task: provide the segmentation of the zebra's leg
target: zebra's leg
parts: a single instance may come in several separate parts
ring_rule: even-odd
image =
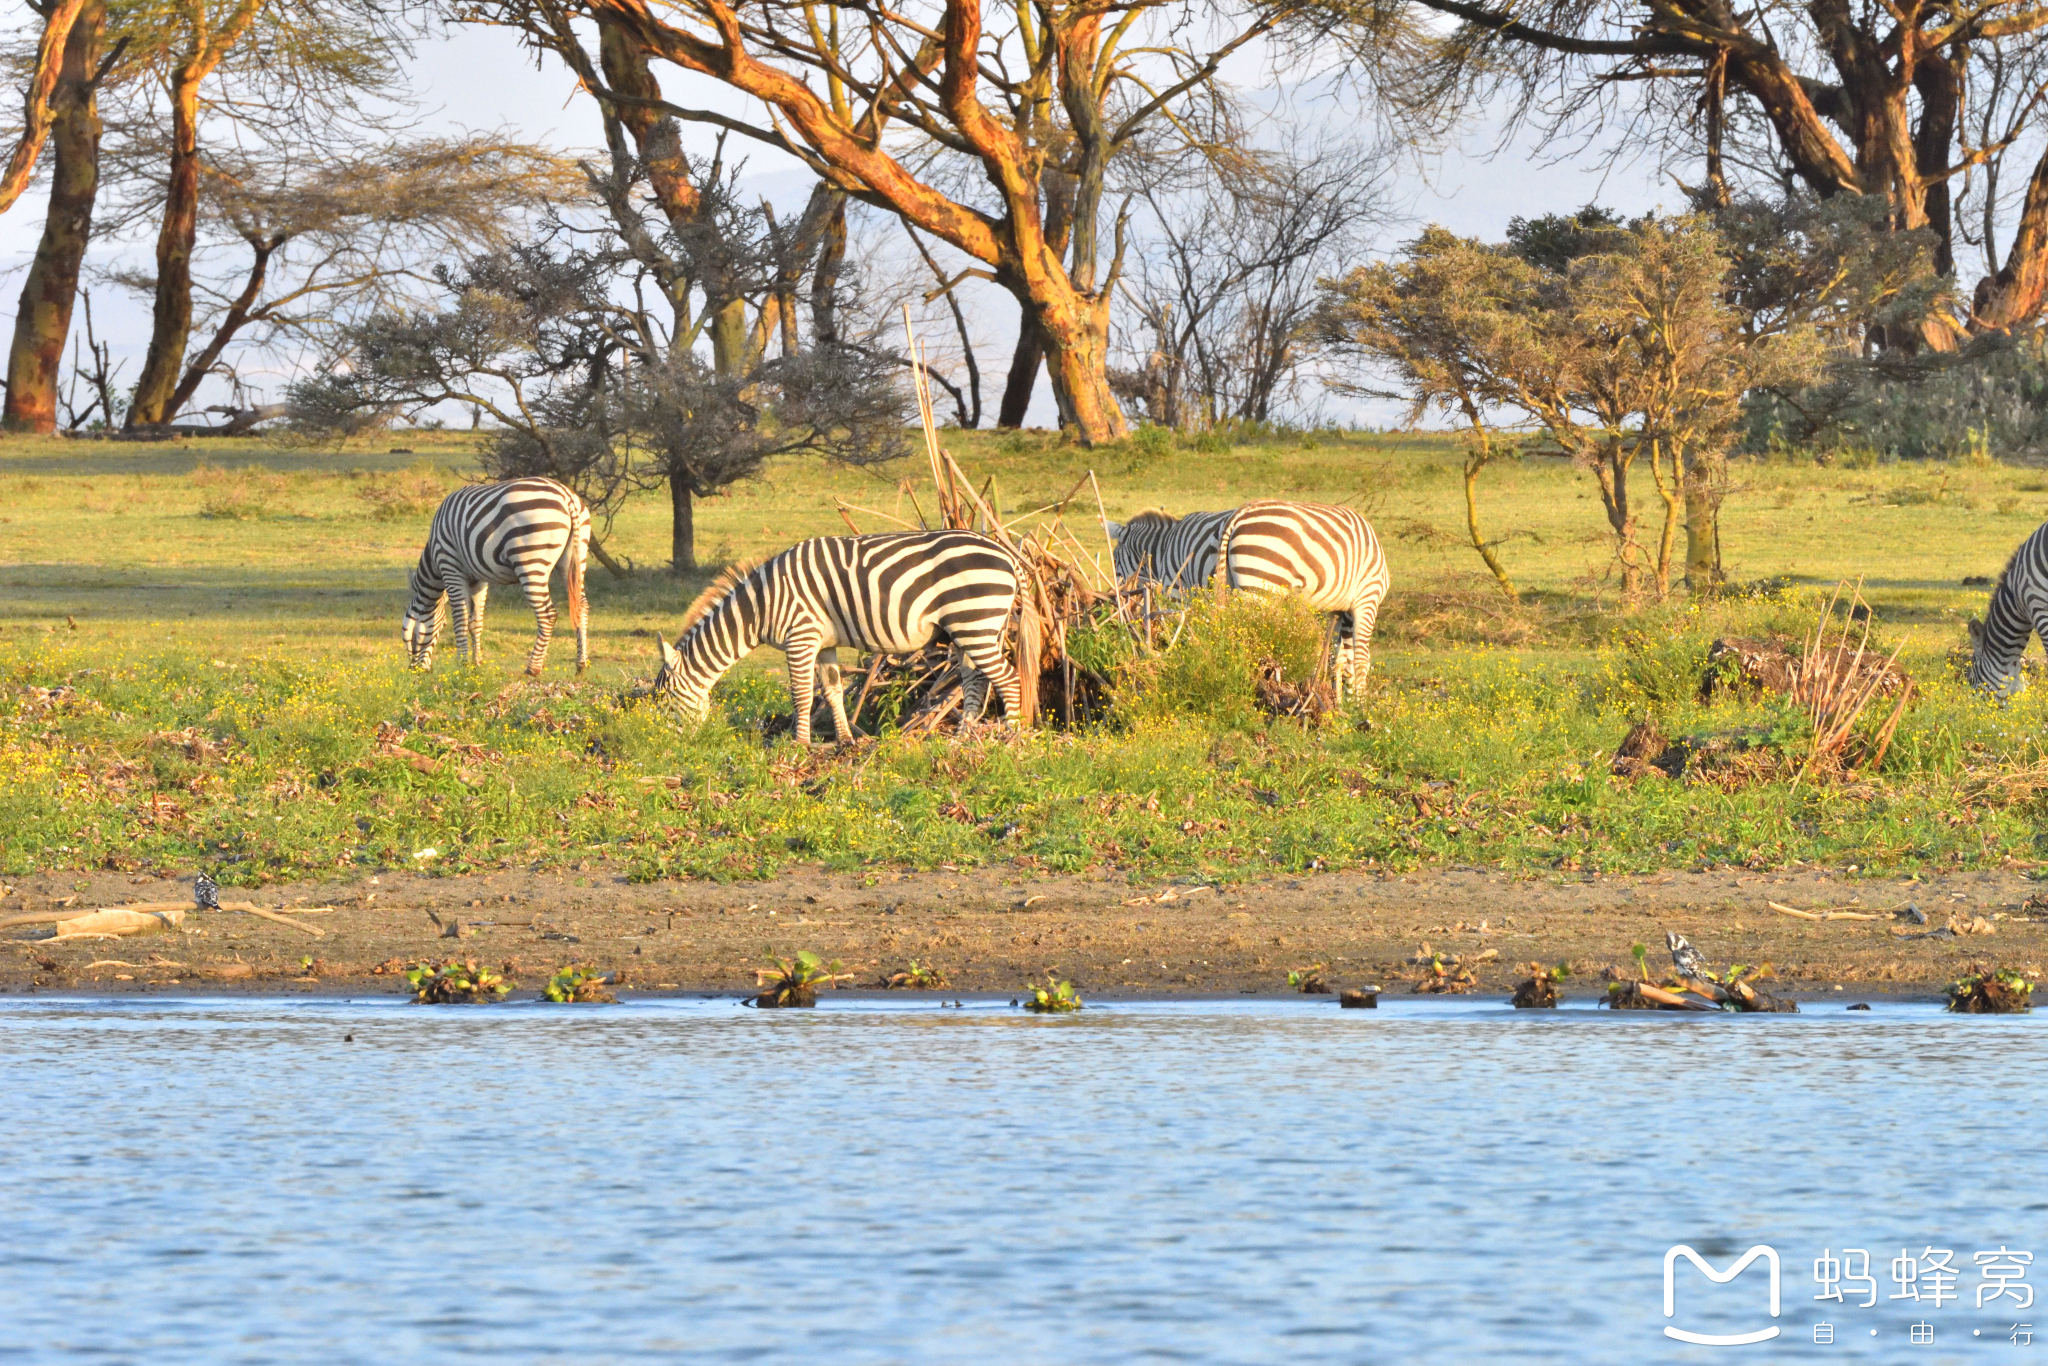
[[[469,583],[458,575],[452,575],[444,581],[458,664],[474,663],[471,653],[471,626],[472,608]]]
[[[1381,600],[1376,596],[1355,605],[1351,612],[1353,643],[1351,651],[1351,666],[1352,688],[1355,696],[1362,698],[1365,684],[1371,669],[1371,653],[1370,644]]]
[[[832,716],[837,742],[842,745],[850,744],[856,736],[845,712],[844,686],[835,650],[828,651],[821,657],[818,672],[818,681]]]
[[[969,735],[978,725],[986,709],[989,684],[987,676],[963,655],[959,663],[962,679],[962,706],[960,734]]]
[[[1342,710],[1347,690],[1351,683],[1351,670],[1355,647],[1355,618],[1350,612],[1333,613],[1332,622],[1335,633],[1335,647],[1333,661],[1333,693],[1336,706]]]
[[[543,571],[537,575],[531,566],[521,575],[521,587],[536,616],[537,626],[536,640],[529,654],[526,671],[529,675],[538,676],[542,673],[556,620],[556,609],[552,601],[547,574]]]
[[[800,746],[809,746],[812,737],[811,716],[815,701],[820,642],[815,634],[794,635],[785,642],[786,666],[793,711],[795,741]]]
[[[486,580],[469,584],[471,599],[470,624],[470,657],[473,664],[481,664],[484,615],[491,585]]]
[[[961,643],[961,649],[969,664],[976,672],[981,691],[980,703],[976,709],[977,717],[985,702],[987,689],[992,685],[1001,698],[1005,716],[1011,727],[1021,726],[1021,684],[1017,672],[1003,654],[1000,636],[988,636]]]

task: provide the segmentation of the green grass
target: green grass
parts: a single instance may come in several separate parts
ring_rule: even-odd
[[[1112,517],[1157,504],[1181,511],[1263,494],[1350,501],[1368,509],[1387,540],[1396,578],[1365,709],[1372,727],[1310,731],[1205,700],[1199,716],[1142,706],[1119,728],[959,744],[890,738],[857,756],[805,754],[720,721],[686,734],[620,698],[699,585],[644,571],[621,583],[593,565],[593,672],[576,683],[562,638],[543,681],[518,676],[533,620],[515,594],[494,604],[483,667],[406,673],[396,627],[426,514],[405,512],[426,459],[451,479],[470,462],[466,436],[402,434],[365,451],[274,451],[235,442],[149,446],[10,440],[0,457],[0,872],[102,867],[187,871],[203,862],[242,883],[404,866],[454,870],[516,865],[620,864],[637,876],[760,877],[796,861],[844,868],[1006,862],[1029,868],[1247,877],[1277,870],[1468,863],[1563,871],[1811,862],[1891,870],[1993,865],[2044,857],[2040,802],[1983,798],[1984,778],[2042,762],[2048,689],[1998,709],[1967,693],[1943,663],[1984,594],[1961,577],[1991,573],[2048,511],[2048,482],[2039,471],[1993,466],[1738,464],[1723,537],[1733,578],[1798,580],[1786,595],[1620,610],[1604,571],[1610,559],[1589,481],[1548,461],[1488,472],[1485,510],[1529,598],[1510,607],[1447,536],[1462,520],[1455,449],[1439,438],[1316,433],[1225,449],[1083,451],[1040,436],[950,436],[955,453],[1014,510],[1055,499],[1092,465]],[[1605,760],[1635,718],[1654,712],[1672,733],[1751,726],[1797,734],[1769,705],[1698,702],[1692,688],[1713,635],[1807,625],[1819,586],[1861,575],[1884,634],[1922,685],[1881,772],[1849,785],[1766,783],[1737,790],[1608,778]],[[893,512],[909,463],[882,478],[801,463],[703,505],[697,534],[708,559],[748,555],[842,528],[831,496]],[[611,547],[646,567],[665,557],[666,499],[645,495],[620,518]],[[729,717],[777,707],[780,653],[764,652],[724,688]]]

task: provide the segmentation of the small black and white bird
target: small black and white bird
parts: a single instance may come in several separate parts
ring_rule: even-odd
[[[193,897],[197,908],[205,910],[219,910],[218,886],[214,879],[202,871],[195,876],[193,887]]]
[[[1707,978],[1700,952],[1682,936],[1667,930],[1667,946],[1678,973],[1685,978],[1695,980]]]

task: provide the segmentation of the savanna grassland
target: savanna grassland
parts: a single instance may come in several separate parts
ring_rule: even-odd
[[[1991,574],[2048,511],[2048,472],[1998,465],[1741,462],[1723,526],[1724,558],[1737,593],[1628,608],[1615,599],[1611,551],[1590,480],[1540,459],[1487,471],[1481,510],[1525,596],[1508,603],[1463,543],[1458,451],[1443,438],[1316,432],[1236,444],[1141,441],[1090,452],[1042,435],[948,434],[955,455],[1019,512],[1058,498],[1092,467],[1112,518],[1154,505],[1181,512],[1266,495],[1342,501],[1367,510],[1386,541],[1395,577],[1360,718],[1310,730],[1157,662],[1112,721],[1083,731],[955,741],[887,736],[844,754],[761,741],[759,717],[785,707],[778,652],[764,651],[722,688],[726,715],[686,733],[624,697],[701,583],[666,576],[667,500],[656,493],[627,504],[607,544],[638,569],[623,580],[591,565],[593,668],[578,680],[563,632],[541,681],[519,674],[533,619],[513,592],[493,597],[483,667],[408,673],[396,635],[406,579],[434,500],[472,467],[466,437],[411,433],[364,450],[271,449],[247,442],[140,444],[10,440],[0,450],[0,869],[22,884],[68,874],[183,876],[204,865],[230,885],[336,885],[380,875],[475,879],[516,872],[720,885],[803,874],[871,886],[934,867],[1007,883],[1038,878],[1235,883],[1322,871],[1389,876],[1462,866],[1553,880],[1672,870],[1926,876],[1974,869],[2022,877],[2048,849],[2040,797],[2048,688],[1998,708],[1969,693],[1947,662]],[[1831,782],[1690,783],[1610,777],[1607,762],[1634,720],[1654,716],[1668,733],[1747,730],[1795,752],[1802,721],[1768,698],[1698,698],[1707,645],[1719,634],[1802,633],[1838,580],[1861,578],[1885,650],[1900,643],[1917,692],[1880,767]],[[909,517],[911,463],[878,476],[803,462],[700,505],[697,537],[707,561],[754,555],[845,527],[831,498]],[[1197,657],[1243,671],[1245,652],[1303,622],[1219,623]],[[1101,540],[1085,487],[1068,516],[1084,545]]]

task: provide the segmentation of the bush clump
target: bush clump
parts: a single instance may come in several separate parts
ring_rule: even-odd
[[[1275,665],[1286,679],[1312,679],[1326,667],[1327,618],[1298,597],[1235,592],[1222,596],[1206,591],[1193,594],[1179,611],[1169,611],[1154,625],[1152,649],[1121,661],[1115,669],[1115,710],[1136,724],[1205,720],[1222,729],[1249,730],[1264,728],[1268,715],[1258,706],[1259,683]]]

